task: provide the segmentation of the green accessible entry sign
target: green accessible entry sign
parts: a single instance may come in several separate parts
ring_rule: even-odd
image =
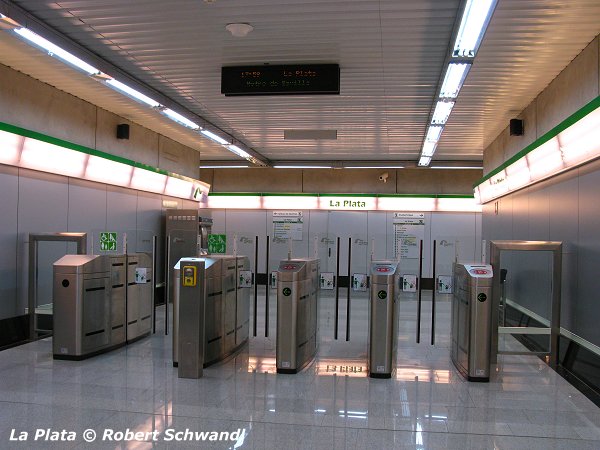
[[[222,234],[208,234],[208,254],[226,254],[226,235]]]
[[[117,232],[100,232],[100,251],[117,251]]]

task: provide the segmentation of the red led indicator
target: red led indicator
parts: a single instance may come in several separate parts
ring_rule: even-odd
[[[377,267],[376,271],[377,270],[379,272],[389,272],[390,270],[389,268],[385,267]]]
[[[285,270],[293,270],[297,268],[297,266],[295,265],[284,265],[283,268]]]
[[[479,269],[477,269],[472,271],[471,272],[478,275],[485,275],[489,273],[487,270]]]

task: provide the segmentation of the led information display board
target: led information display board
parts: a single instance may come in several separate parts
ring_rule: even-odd
[[[252,66],[222,67],[221,88],[221,93],[227,96],[252,95],[280,95],[303,94],[340,94],[340,69],[338,64],[309,64],[307,65],[272,65]]]

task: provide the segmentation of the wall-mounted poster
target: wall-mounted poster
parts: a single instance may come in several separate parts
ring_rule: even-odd
[[[273,211],[273,235],[274,239],[279,239],[286,240],[291,239],[295,241],[301,241],[303,234],[303,218],[302,211]]]
[[[405,259],[419,259],[419,242],[424,239],[425,227],[425,213],[411,213],[397,212],[393,214],[394,236],[394,253],[396,258]]]

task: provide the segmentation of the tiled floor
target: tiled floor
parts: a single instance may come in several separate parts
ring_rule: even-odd
[[[201,380],[179,379],[171,361],[171,339],[163,334],[163,322],[158,322],[159,333],[127,347],[80,362],[52,360],[50,338],[0,352],[0,449],[59,448],[136,448],[375,449],[400,448],[425,449],[600,449],[600,409],[534,356],[500,357],[490,383],[466,383],[453,369],[448,355],[449,302],[437,304],[436,345],[430,345],[430,302],[425,302],[421,343],[415,344],[415,302],[406,299],[401,306],[397,375],[391,381],[366,378],[366,299],[353,299],[350,342],[345,342],[345,316],[340,317],[340,340],[333,340],[333,299],[321,299],[321,344],[318,358],[299,375],[278,375],[274,373],[275,304],[271,304],[271,338],[264,338],[264,319],[257,322],[259,335],[233,359],[206,369]],[[208,441],[165,442],[165,431],[241,431],[239,440],[222,442]],[[105,430],[159,431],[155,442],[101,442]],[[76,431],[75,442],[33,441],[35,429]],[[82,433],[89,428],[99,434],[93,445],[84,441]],[[29,432],[28,442],[9,441],[12,429],[15,437],[22,431]],[[345,310],[345,299],[339,308]]]

